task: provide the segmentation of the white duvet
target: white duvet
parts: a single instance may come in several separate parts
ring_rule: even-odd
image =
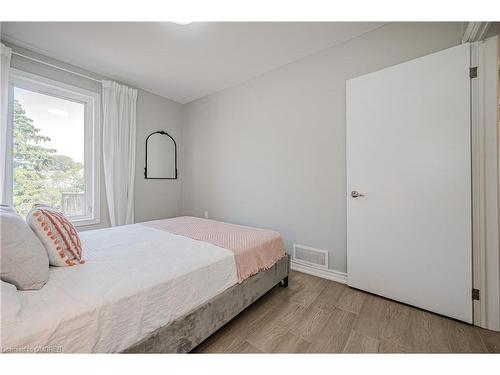
[[[49,281],[41,290],[18,292],[21,304],[20,312],[15,320],[2,319],[1,345],[3,351],[40,351],[85,352],[116,352],[121,351],[144,338],[156,329],[187,313],[238,282],[233,252],[205,242],[198,241],[137,224],[80,233],[85,264],[72,267],[51,267]]]

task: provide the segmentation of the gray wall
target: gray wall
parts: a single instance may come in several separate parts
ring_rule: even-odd
[[[330,269],[346,272],[345,167],[345,80],[360,75],[459,44],[462,32],[462,23],[407,23],[390,24],[340,45],[294,62],[239,85],[183,106],[177,103],[142,90],[138,93],[135,214],[137,221],[188,214],[202,216],[206,209],[212,218],[279,230],[284,236],[289,251],[293,242],[328,250],[330,254]],[[148,133],[162,128],[176,138],[179,148],[179,180],[143,180],[144,140]],[[13,56],[13,67],[94,91],[99,92],[101,84]],[[98,78],[102,77],[44,56],[13,46],[15,50]],[[103,176],[101,175],[101,227],[109,226]]]
[[[182,157],[183,151],[182,147],[181,112],[182,106],[175,102],[139,89],[137,101],[137,136],[135,190],[135,218],[136,222],[160,218],[178,216],[182,214],[182,192],[181,179],[175,180],[145,180],[143,176],[144,162],[144,144],[146,136],[153,131],[162,129],[168,132],[176,139],[179,146],[179,164],[182,165]],[[14,55],[12,59],[11,67],[15,68],[99,93],[101,92],[101,84],[42,64],[30,61]],[[3,42],[14,50],[53,64],[100,79],[105,78],[98,75],[16,46]],[[97,225],[79,227],[79,230],[85,230],[106,227],[110,226],[105,192],[103,171],[101,166],[101,185],[100,189],[101,223]]]
[[[135,222],[178,216],[182,214],[182,178],[183,146],[181,123],[182,105],[151,93],[140,90],[138,95],[137,108],[137,132],[135,192]],[[145,152],[145,138],[155,130],[165,130],[175,139],[178,147],[178,159],[179,178],[175,180],[144,180]]]
[[[183,175],[184,179],[183,210],[185,214],[200,216],[207,210],[212,218],[278,230],[283,234],[288,252],[294,242],[327,250],[330,254],[330,269],[346,272],[345,121],[345,80],[459,44],[462,34],[462,23],[408,23],[404,24],[390,24],[344,43],[282,67],[235,87],[184,105],[183,125],[185,154]]]

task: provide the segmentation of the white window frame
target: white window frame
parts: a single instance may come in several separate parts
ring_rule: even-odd
[[[101,163],[100,144],[100,94],[30,73],[15,69],[11,69],[9,87],[9,106],[7,138],[6,195],[7,204],[13,204],[13,113],[14,91],[15,87],[84,104],[84,156],[85,202],[87,209],[87,215],[69,217],[70,221],[76,226],[100,224],[100,167]]]

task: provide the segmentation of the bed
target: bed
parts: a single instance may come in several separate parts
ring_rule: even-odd
[[[284,251],[279,233],[196,218],[183,217],[83,232],[81,237],[86,263],[76,267],[51,267],[49,282],[40,290],[19,292],[22,309],[17,320],[9,322],[2,321],[2,351],[23,352],[29,351],[86,353],[113,352],[188,352],[277,284],[287,285],[289,261]]]

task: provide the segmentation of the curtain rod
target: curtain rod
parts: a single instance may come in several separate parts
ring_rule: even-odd
[[[29,60],[57,69],[63,71],[68,72],[68,73],[82,77],[102,84],[102,80],[97,79],[84,74],[73,71],[53,64],[47,62],[33,57],[22,54],[18,52],[12,51],[12,55],[16,55]]]

